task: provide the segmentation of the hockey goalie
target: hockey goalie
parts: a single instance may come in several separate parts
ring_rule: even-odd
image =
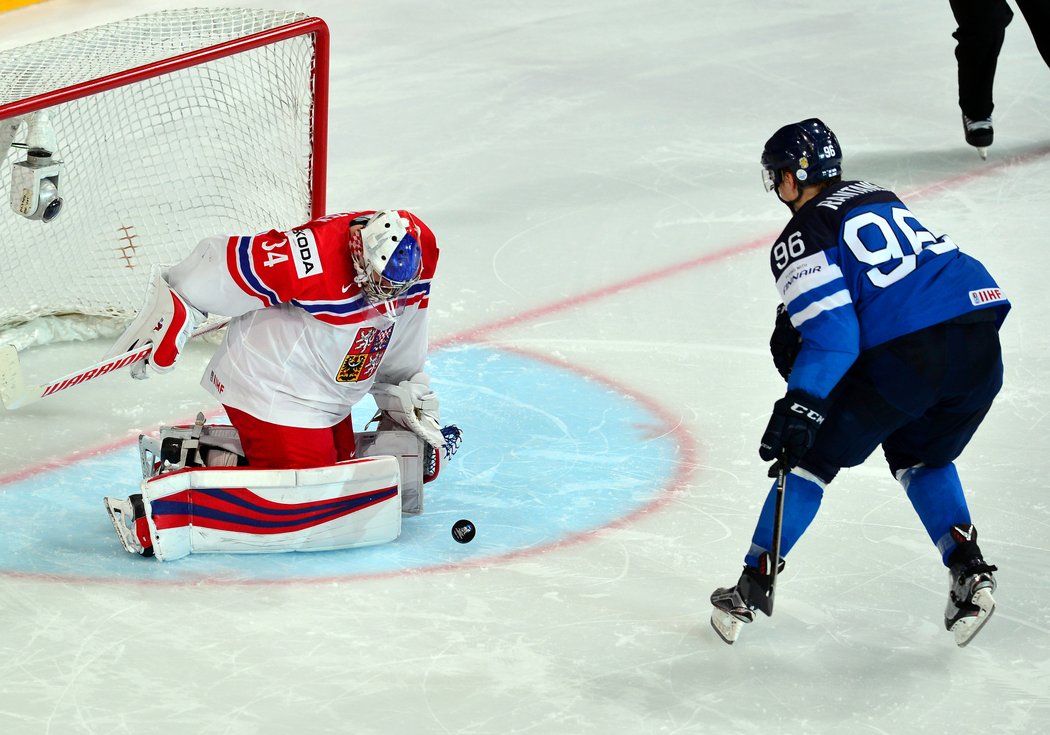
[[[400,536],[401,514],[422,512],[423,484],[437,478],[442,458],[451,458],[462,438],[456,425],[441,427],[438,399],[423,368],[427,352],[427,308],[438,252],[433,233],[419,218],[403,209],[328,215],[286,232],[271,231],[251,236],[215,236],[204,239],[184,261],[154,277],[142,310],[109,351],[112,356],[149,343],[149,357],[130,368],[134,378],[172,370],[191,332],[210,314],[232,315],[222,343],[206,368],[201,384],[224,406],[230,424],[208,425],[201,415],[192,427],[162,427],[159,438],[140,438],[143,478],[140,491],[125,499],[105,498],[105,506],[127,551],[168,561],[193,553],[247,553],[343,549],[389,542]],[[368,393],[378,405],[375,431],[355,432],[349,410]]]

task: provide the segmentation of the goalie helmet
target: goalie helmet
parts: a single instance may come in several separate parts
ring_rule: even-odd
[[[402,294],[419,280],[422,269],[422,254],[417,229],[396,210],[383,210],[371,215],[360,231],[352,234],[350,244],[352,257],[357,276],[355,281],[372,303],[392,300]]]
[[[766,191],[772,191],[780,185],[783,170],[790,170],[801,185],[808,185],[841,176],[842,153],[836,135],[821,121],[815,117],[781,127],[766,143],[761,158],[763,170],[763,180]]]

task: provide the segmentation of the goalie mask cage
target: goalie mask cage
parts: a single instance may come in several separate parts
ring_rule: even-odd
[[[155,12],[0,52],[0,230],[6,256],[0,272],[0,331],[45,315],[80,314],[128,320],[140,307],[152,268],[180,262],[203,237],[220,233],[241,234],[294,227],[324,213],[329,30],[322,20],[291,11],[204,8]],[[64,201],[60,214],[48,223],[24,218],[9,202],[14,164],[26,160],[30,124],[44,110],[58,147],[53,158],[63,161],[58,190]]]

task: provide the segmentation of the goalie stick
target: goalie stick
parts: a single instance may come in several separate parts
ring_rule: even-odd
[[[38,400],[79,385],[101,376],[132,365],[147,358],[153,350],[153,344],[146,344],[64,376],[45,384],[27,384],[20,363],[17,350],[11,345],[0,346],[0,399],[6,409],[13,410],[23,407]],[[213,324],[206,325],[193,332],[192,338],[223,328],[230,320],[224,319]]]

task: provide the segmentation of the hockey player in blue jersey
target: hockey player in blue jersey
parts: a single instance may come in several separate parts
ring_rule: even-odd
[[[961,647],[968,643],[994,611],[995,569],[983,558],[954,463],[986,415],[1002,384],[1003,372],[998,330],[1011,306],[982,263],[962,252],[949,237],[932,235],[894,193],[868,182],[841,180],[842,152],[834,133],[816,118],[781,127],[767,142],[761,158],[765,184],[794,214],[772,248],[770,264],[782,302],[770,344],[776,366],[787,381],[787,393],[775,403],[758,451],[763,460],[776,462],[770,475],[784,473],[778,567],[815,517],[825,489],[841,468],[859,465],[881,445],[891,472],[901,484],[949,572],[950,586],[944,624]],[[754,620],[756,609],[771,614],[771,566],[778,486],[775,482],[762,509],[738,583],[712,593],[712,625],[725,642],[734,643],[743,625]]]

